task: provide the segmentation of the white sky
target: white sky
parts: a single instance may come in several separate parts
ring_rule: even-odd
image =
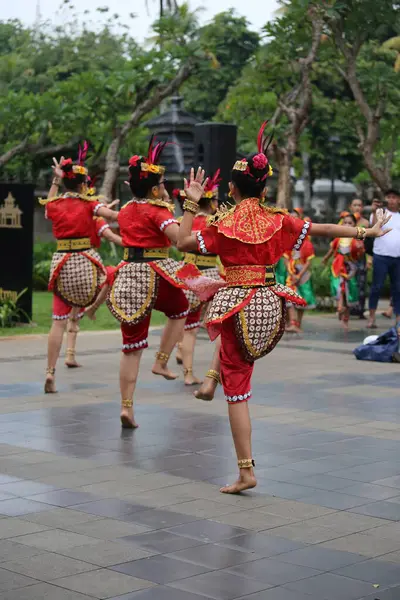
[[[148,0],[149,14],[147,13],[145,0],[71,0],[80,15],[86,10],[91,10],[90,20],[101,22],[105,18],[95,11],[96,7],[108,6],[111,14],[118,13],[124,22],[132,26],[131,35],[140,40],[148,36],[150,24],[157,16],[159,0]],[[241,15],[246,16],[251,25],[252,29],[259,31],[265,23],[273,18],[274,12],[278,7],[277,0],[231,0],[189,0],[192,10],[202,6],[204,10],[199,14],[200,22],[206,22],[215,14],[233,8]],[[58,8],[59,4],[58,0],[15,0],[9,1],[1,0],[0,19],[4,20],[12,18],[17,18],[29,25],[34,23],[37,3],[40,3],[40,12],[43,19],[50,19],[58,24],[62,21],[65,14],[65,8],[60,12]],[[133,12],[137,14],[137,19],[129,19],[128,15]]]

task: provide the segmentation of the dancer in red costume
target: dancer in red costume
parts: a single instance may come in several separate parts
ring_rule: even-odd
[[[176,271],[181,267],[180,263],[168,257],[171,244],[177,242],[179,224],[173,214],[174,206],[170,203],[164,184],[164,168],[157,163],[166,142],[154,145],[151,139],[147,157],[134,156],[129,160],[130,186],[134,198],[120,210],[118,221],[125,251],[123,261],[116,269],[115,280],[110,289],[107,300],[107,304],[111,312],[121,323],[123,342],[120,368],[121,418],[122,428],[137,428],[133,413],[133,399],[142,351],[148,346],[147,338],[151,315],[153,308],[162,311],[169,319],[164,329],[152,372],[167,379],[175,379],[175,375],[169,371],[167,364],[171,352],[183,333],[185,320],[188,314],[188,302],[183,290],[185,286],[176,276]]]
[[[53,321],[48,340],[48,364],[44,389],[46,393],[55,393],[55,369],[68,319],[74,309],[74,314],[93,303],[106,279],[106,270],[99,255],[91,246],[91,237],[93,229],[93,216],[101,216],[111,221],[118,219],[118,213],[110,209],[97,198],[87,195],[87,186],[88,172],[84,165],[87,149],[87,144],[79,153],[78,164],[74,164],[71,159],[63,160],[60,165],[61,178],[56,177],[47,199],[39,202],[46,207],[46,217],[52,221],[53,234],[57,241],[57,249],[53,256],[50,275],[49,288],[53,293]],[[67,192],[61,196],[54,195],[55,187],[62,182]]]
[[[303,299],[284,285],[276,284],[273,265],[277,263],[282,254],[295,248],[299,250],[310,231],[314,236],[359,238],[380,236],[386,234],[382,227],[388,219],[382,217],[374,227],[366,230],[360,228],[325,224],[312,224],[291,216],[284,210],[268,207],[264,201],[266,181],[272,171],[265,153],[269,144],[264,139],[264,124],[258,136],[258,152],[236,162],[233,168],[230,191],[237,205],[228,210],[217,213],[215,221],[203,230],[195,234],[191,232],[193,220],[198,208],[198,202],[203,194],[204,171],[200,168],[195,177],[192,169],[189,184],[185,183],[186,201],[184,206],[185,210],[178,237],[178,248],[182,251],[198,251],[218,254],[226,272],[226,286],[218,291],[211,302],[205,319],[211,340],[221,335],[221,380],[228,406],[231,428],[238,461],[239,477],[235,483],[221,488],[221,493],[237,493],[256,486],[251,446],[251,424],[247,402],[251,396],[251,378],[255,360],[271,352],[284,332],[286,300],[299,305],[304,303]]]
[[[194,292],[188,290],[184,292],[189,302],[189,313],[185,323],[185,329],[182,341],[178,344],[177,359],[178,364],[183,364],[184,380],[185,385],[194,385],[202,383],[193,375],[193,362],[195,346],[198,332],[201,322],[201,317],[205,305]],[[212,178],[208,179],[207,185],[205,186],[204,195],[200,200],[199,205],[199,211],[196,216],[193,223],[193,231],[199,231],[206,227],[207,218],[215,213],[218,207],[218,188],[220,181],[220,170],[218,169]],[[197,252],[185,253],[184,258],[184,264],[193,264],[197,266],[203,275],[218,280],[220,279],[220,275],[217,265],[217,256],[209,254],[206,256]],[[175,190],[174,194],[182,203],[186,197],[183,190]]]

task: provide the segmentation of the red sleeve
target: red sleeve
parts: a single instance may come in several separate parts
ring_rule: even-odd
[[[105,204],[98,201],[92,201],[89,203],[92,215],[97,215],[97,211],[98,211],[100,207],[106,206]]]
[[[105,229],[109,228],[109,224],[101,217],[99,217],[95,219],[95,224],[96,234],[100,237],[101,237]]]
[[[311,222],[302,220],[302,219],[288,215],[285,215],[283,221],[283,243],[285,251],[286,252],[293,249],[295,250],[299,250],[307,236],[311,231]]]
[[[205,254],[209,253],[212,254],[218,254],[218,248],[217,239],[218,233],[217,228],[213,226],[210,226],[196,232],[198,252]]]
[[[335,238],[331,243],[330,245],[333,250],[336,251],[338,247],[340,239],[341,238]]]
[[[174,216],[167,208],[157,207],[152,211],[151,217],[152,221],[156,224],[157,228],[162,232],[164,232],[166,228],[170,225],[174,223],[178,224],[178,220]]]

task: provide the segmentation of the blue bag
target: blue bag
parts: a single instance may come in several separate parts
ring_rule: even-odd
[[[358,346],[353,352],[358,360],[364,360],[382,362],[393,362],[393,356],[399,349],[399,341],[398,332],[396,327],[392,327],[392,328],[378,337],[375,341],[368,344]]]

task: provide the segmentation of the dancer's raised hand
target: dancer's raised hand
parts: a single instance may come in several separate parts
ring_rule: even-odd
[[[63,172],[61,168],[61,166],[64,160],[64,156],[62,156],[59,161],[54,157],[52,158],[53,162],[52,169],[55,177],[62,178],[63,176]]]
[[[378,208],[376,212],[376,217],[377,221],[373,227],[368,229],[367,232],[368,237],[382,237],[388,233],[393,229],[389,228],[384,229],[382,228],[388,223],[391,218],[391,215],[387,215],[386,211],[380,208]]]
[[[193,167],[190,172],[189,182],[185,177],[184,182],[184,188],[186,196],[189,200],[197,204],[198,204],[204,193],[204,189],[208,179],[204,180],[205,172],[201,167],[199,167],[195,176]]]

